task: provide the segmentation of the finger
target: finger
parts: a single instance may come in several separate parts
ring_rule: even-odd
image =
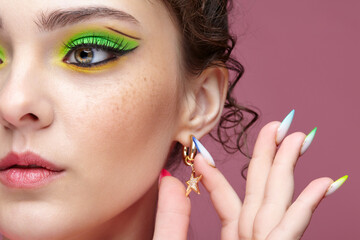
[[[267,239],[271,240],[292,239],[300,239],[310,222],[313,213],[323,198],[327,190],[333,181],[329,178],[320,178],[311,182],[303,191],[299,196],[295,202],[291,205],[281,221],[277,227],[272,231]]]
[[[280,122],[275,121],[269,123],[262,128],[258,136],[254,149],[252,158],[250,162],[247,175],[246,192],[244,202],[240,216],[240,227],[239,225],[241,239],[251,239],[253,231],[253,223],[256,215],[263,201],[266,183],[275,155],[277,147],[275,140],[278,127],[279,129]]]
[[[304,133],[297,132],[290,135],[285,138],[275,157],[273,164],[270,171],[262,205],[256,217],[254,225],[254,237],[258,239],[264,239],[271,231],[282,219],[287,209],[291,205],[294,189],[294,177],[293,173],[300,151],[301,146],[306,136]]]
[[[186,240],[187,236],[188,227],[190,219],[190,199],[185,197],[185,189],[183,184],[176,178],[167,176],[162,178],[160,184],[158,204],[157,210],[155,227],[154,236],[153,240],[166,240],[170,239],[179,240]]]
[[[197,174],[203,174],[202,183],[209,193],[214,207],[218,214],[220,218],[222,225],[221,235],[221,239],[226,239],[230,240],[234,239],[238,239],[238,224],[241,206],[241,202],[237,194],[225,178],[217,168],[212,167],[208,165],[206,161],[201,154],[198,154],[195,159],[195,163],[194,166]]]

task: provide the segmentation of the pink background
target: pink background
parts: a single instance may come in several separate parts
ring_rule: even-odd
[[[290,132],[301,131],[307,134],[317,125],[318,129],[315,139],[306,154],[299,159],[295,173],[296,188],[295,198],[311,180],[319,177],[326,176],[336,179],[346,174],[350,175],[348,181],[334,194],[323,200],[315,213],[303,239],[325,239],[330,240],[357,239],[360,235],[359,219],[360,215],[358,204],[360,200],[359,185],[360,181],[359,177],[360,159],[358,155],[360,147],[360,124],[359,95],[360,85],[359,81],[360,45],[360,1],[356,0],[337,1],[333,0],[303,0],[299,1],[289,0],[237,0],[231,21],[233,25],[233,31],[240,35],[236,55],[245,68],[245,74],[235,91],[240,102],[257,107],[261,112],[261,118],[251,132],[250,143],[251,150],[260,128],[270,121],[281,120],[294,108],[296,112]],[[216,215],[204,188],[200,196],[192,195],[192,216],[190,234],[190,239],[220,239],[220,223]],[[244,182],[239,173],[245,161],[240,155],[233,156],[225,155],[220,146],[205,140],[205,144],[216,159],[218,167],[228,179],[242,198],[244,191]]]

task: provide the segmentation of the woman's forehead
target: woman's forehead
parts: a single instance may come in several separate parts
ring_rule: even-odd
[[[55,29],[73,24],[90,21],[98,19],[108,19],[130,25],[138,30],[145,28],[163,27],[164,20],[169,20],[169,15],[166,7],[160,1],[138,0],[103,0],[100,4],[87,0],[81,0],[73,1],[69,0],[61,1],[53,1],[37,0],[29,2],[19,1],[9,2],[4,0],[0,0],[1,7],[0,12],[0,28],[9,30],[15,26],[24,26],[36,28],[39,31],[50,31]]]

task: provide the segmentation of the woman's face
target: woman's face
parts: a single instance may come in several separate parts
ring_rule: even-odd
[[[179,60],[176,28],[170,19],[167,9],[159,1],[129,0],[104,0],[100,1],[78,0],[47,1],[43,0],[24,1],[16,0],[0,0],[0,117],[1,121],[0,136],[0,159],[12,151],[19,154],[30,151],[64,169],[60,176],[44,185],[28,187],[17,187],[0,184],[0,231],[10,236],[26,236],[30,239],[51,239],[55,236],[66,236],[108,220],[126,209],[143,196],[155,184],[177,131],[178,104],[181,93],[178,86]]]

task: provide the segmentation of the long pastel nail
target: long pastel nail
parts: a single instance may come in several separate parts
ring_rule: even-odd
[[[317,127],[315,127],[306,137],[302,145],[300,152],[300,156],[304,154],[307,150],[312,142],[315,136],[317,129]]]
[[[201,153],[201,154],[207,161],[210,166],[215,167],[215,163],[211,155],[210,154],[202,144],[193,136],[194,137],[192,137],[198,152]]]
[[[325,197],[328,196],[333,193],[342,186],[343,183],[348,179],[348,175],[346,175],[342,177],[337,180],[331,184],[327,191],[325,195]]]
[[[170,171],[169,173],[166,169],[162,169],[159,176],[158,183],[159,185],[160,183],[162,178],[166,176],[171,176]]]
[[[284,119],[280,125],[277,131],[276,138],[276,144],[279,145],[285,137],[289,129],[292,122],[294,116],[295,110],[293,109]]]

